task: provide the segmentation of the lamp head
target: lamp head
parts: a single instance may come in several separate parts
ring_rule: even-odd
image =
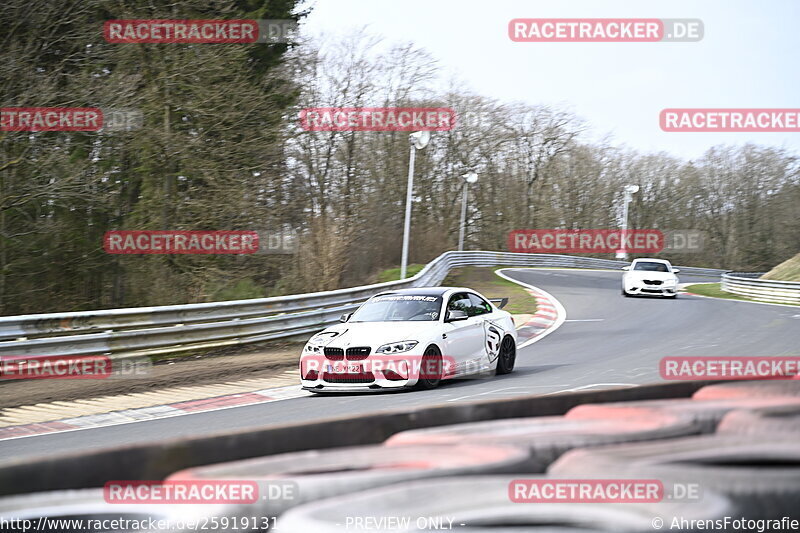
[[[429,131],[421,131],[410,134],[410,141],[413,146],[417,149],[422,149],[426,147],[429,142],[431,135]]]

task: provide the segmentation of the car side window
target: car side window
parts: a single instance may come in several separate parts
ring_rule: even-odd
[[[486,301],[482,298],[475,294],[470,293],[469,298],[471,302],[472,311],[469,316],[474,316],[491,313],[492,311],[492,306]]]
[[[448,311],[453,310],[460,310],[466,312],[468,316],[472,316],[471,313],[471,309],[472,305],[468,295],[463,293],[458,293],[450,297],[447,309]]]

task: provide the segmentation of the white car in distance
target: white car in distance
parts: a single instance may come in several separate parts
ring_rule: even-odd
[[[627,297],[634,295],[645,295],[660,296],[670,298],[677,298],[679,279],[677,273],[681,271],[673,267],[669,261],[661,259],[645,258],[638,258],[633,261],[631,265],[623,267],[624,273],[622,279],[622,294]]]
[[[310,339],[303,349],[300,361],[301,384],[304,389],[314,392],[342,392],[410,388],[433,389],[443,379],[473,375],[506,374],[512,371],[515,363],[517,334],[511,314],[500,309],[506,301],[490,300],[469,288],[428,287],[389,291],[373,296],[353,313],[342,316],[341,323],[327,328]]]

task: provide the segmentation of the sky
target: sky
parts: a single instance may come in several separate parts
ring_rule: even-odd
[[[713,145],[754,143],[782,147],[800,154],[800,133],[710,133],[662,132],[659,126],[659,112],[666,108],[800,108],[800,0],[706,0],[702,1],[584,0],[308,0],[314,9],[304,23],[305,33],[344,32],[364,27],[391,42],[413,42],[437,59],[445,75],[461,78],[472,91],[501,101],[553,105],[570,111],[587,122],[589,140],[608,138],[613,143],[646,152],[667,152],[691,160],[699,157]],[[506,27],[513,18],[700,18],[706,32],[701,42],[609,43],[519,43],[510,41]]]

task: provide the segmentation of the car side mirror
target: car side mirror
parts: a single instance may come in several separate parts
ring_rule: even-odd
[[[466,312],[462,310],[448,310],[446,317],[445,322],[451,322],[456,321],[465,320],[469,318]]]
[[[347,314],[342,314],[339,320],[341,322],[347,322],[351,317],[353,313],[345,313]]]
[[[673,268],[672,271],[672,272],[676,274],[680,272],[680,269]]]
[[[622,268],[623,271],[628,271],[630,270],[630,266],[625,266],[623,267]]]

